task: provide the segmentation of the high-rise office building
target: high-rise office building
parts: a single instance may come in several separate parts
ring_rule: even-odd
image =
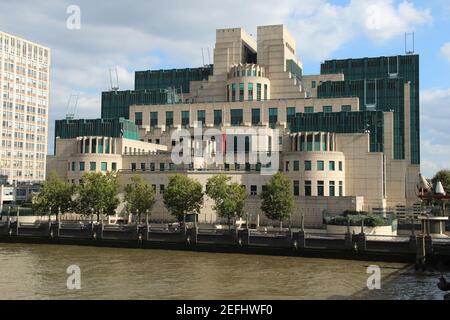
[[[48,130],[49,96],[49,79],[51,56],[49,48],[15,36],[0,31],[0,133],[1,137],[0,154],[0,175],[6,178],[7,182],[35,182],[44,180],[46,172],[47,136]]]

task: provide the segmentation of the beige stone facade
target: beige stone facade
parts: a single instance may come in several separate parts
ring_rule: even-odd
[[[21,38],[0,31],[0,134],[1,138],[0,153],[0,175],[7,176],[8,182],[32,182],[44,180],[46,171],[47,137],[49,105],[49,78],[51,58],[50,49]]]
[[[370,152],[370,133],[364,130],[357,133],[315,132],[291,130],[291,117],[297,114],[327,112],[335,113],[360,111],[359,99],[355,97],[324,99],[317,98],[317,87],[321,81],[344,80],[344,74],[326,75],[302,75],[302,62],[297,57],[295,40],[283,26],[259,26],[256,40],[240,28],[217,30],[214,54],[214,74],[204,81],[190,82],[190,94],[182,100],[190,103],[167,105],[131,105],[129,119],[134,121],[139,117],[140,141],[102,137],[80,137],[76,139],[56,139],[56,155],[48,162],[50,170],[56,170],[59,175],[71,182],[78,183],[86,171],[118,171],[121,186],[126,185],[132,175],[139,174],[156,189],[158,200],[152,213],[152,220],[173,220],[162,203],[162,195],[171,175],[180,173],[198,180],[205,186],[208,178],[223,172],[245,187],[249,196],[245,209],[254,220],[258,216],[264,221],[260,208],[259,194],[274,172],[281,171],[292,180],[296,209],[291,222],[298,225],[303,214],[308,227],[321,227],[323,211],[339,213],[345,210],[372,211],[386,210],[399,205],[409,205],[415,202],[415,182],[419,173],[419,166],[410,165],[410,154],[403,160],[393,160],[393,112],[384,112],[384,152]],[[92,139],[111,139],[110,145],[114,145],[114,152],[82,152],[88,140],[92,147]],[[210,199],[206,199],[199,221],[212,223],[218,221]],[[406,125],[404,135],[406,141],[405,150],[409,150],[410,128]],[[405,112],[405,123],[409,123],[409,112]],[[405,88],[405,97],[409,96],[409,84]],[[410,107],[409,99],[405,98],[406,110]],[[257,62],[252,58],[257,51]],[[81,162],[84,169],[79,171]]]

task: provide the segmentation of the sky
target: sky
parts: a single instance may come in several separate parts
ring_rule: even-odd
[[[134,89],[134,71],[182,67],[200,67],[203,63],[201,48],[205,48],[205,64],[208,60],[206,48],[210,48],[211,58],[215,40],[215,28],[242,27],[255,36],[258,25],[285,24],[296,39],[298,55],[304,64],[304,74],[319,74],[320,64],[326,59],[405,54],[405,33],[415,32],[415,52],[420,55],[421,119],[421,171],[430,178],[438,169],[450,169],[450,0],[415,1],[411,0],[334,0],[224,0],[220,1],[210,0],[114,0],[80,1],[72,0],[0,0],[0,30],[7,32],[50,47],[52,51],[49,138],[49,152],[53,152],[54,120],[64,119],[71,94],[78,96],[77,118],[100,118],[101,92],[110,89],[109,69],[117,68],[120,90]],[[80,10],[80,28],[72,28],[74,21],[71,5],[76,5]]]

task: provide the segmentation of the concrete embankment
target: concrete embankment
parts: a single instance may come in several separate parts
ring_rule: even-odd
[[[359,260],[372,261],[406,262],[415,263],[419,251],[427,263],[437,262],[446,263],[450,262],[450,242],[442,242],[426,241],[420,237],[377,237],[360,234],[335,235],[306,233],[302,231],[296,232],[259,232],[251,230],[221,230],[207,229],[171,230],[164,228],[153,228],[149,226],[115,226],[83,224],[65,224],[51,223],[27,225],[8,224],[0,225],[0,242],[17,243],[50,244],[145,249],[175,250],[209,252],[293,256]],[[419,250],[422,242],[425,247]]]

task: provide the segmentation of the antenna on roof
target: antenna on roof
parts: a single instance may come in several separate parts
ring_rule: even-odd
[[[210,53],[210,49],[208,46],[207,50],[208,48],[208,64],[211,65]]]
[[[406,33],[405,31],[405,54],[410,55],[415,53],[415,34],[414,32],[410,33]],[[412,48],[411,46],[412,44]]]
[[[73,120],[75,117],[77,107],[78,99],[78,95],[72,94],[71,94],[68,101],[67,105],[66,116],[66,120]]]
[[[202,54],[202,65],[205,66],[204,55],[204,48],[201,48]]]
[[[118,75],[117,68],[111,68],[109,69],[110,83],[110,87],[111,91],[118,91],[119,89]],[[115,72],[115,76],[114,78],[114,74]]]

